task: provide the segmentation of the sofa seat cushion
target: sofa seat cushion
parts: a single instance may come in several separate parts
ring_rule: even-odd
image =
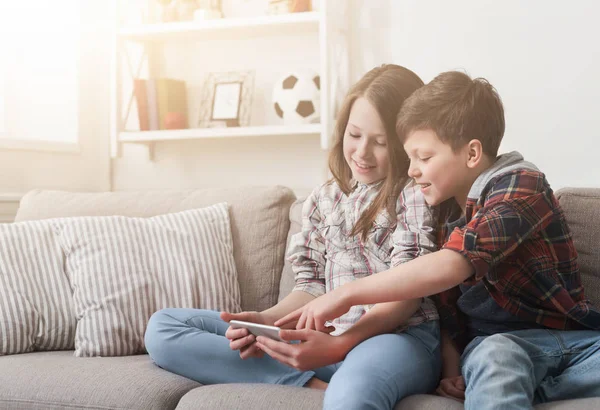
[[[189,391],[202,385],[189,379],[167,372],[155,366],[147,355],[116,357],[77,358],[73,356],[73,351],[62,351],[58,352],[40,352],[0,357],[0,408],[41,410],[58,409],[128,409],[151,410],[174,409],[183,395]]]
[[[455,400],[428,394],[420,394],[416,395],[410,396],[402,400],[397,405],[394,410],[462,410],[464,407],[462,403]]]
[[[395,410],[461,410],[464,408],[463,404],[457,401],[433,395],[413,395],[402,400],[395,408]],[[595,410],[600,408],[600,398],[588,398],[584,399],[577,399],[553,402],[535,405],[534,410],[570,410],[574,409],[583,410]]]
[[[284,409],[289,410],[312,410],[322,409],[324,396],[324,391],[305,388],[275,385],[257,384],[229,384],[227,385],[211,385],[190,391],[182,398],[176,410],[212,410],[216,409],[243,410]],[[416,395],[405,398],[396,405],[395,410],[463,410],[463,404],[453,400],[431,395]]]
[[[270,409],[303,410],[313,410],[322,409],[324,391],[298,387],[262,384],[219,384],[204,386],[199,389],[192,390],[181,399],[177,410],[199,410],[204,409],[208,410],[221,409],[259,410]]]
[[[277,409],[296,410],[304,410],[321,409],[324,396],[322,391],[304,388],[273,385],[251,384],[230,384],[228,385],[218,385],[204,386],[198,389],[191,390],[181,400],[177,410],[201,410],[205,409],[252,410]],[[465,407],[460,402],[450,399],[428,394],[421,394],[407,397],[399,402],[393,410],[461,410]],[[533,406],[537,410],[568,410],[572,409],[585,410],[595,410],[600,408],[600,398],[587,398],[546,403]]]

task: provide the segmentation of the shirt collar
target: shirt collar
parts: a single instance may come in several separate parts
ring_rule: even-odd
[[[368,183],[370,184],[360,182],[354,179],[350,179],[350,187],[354,190],[361,190],[369,188],[373,188],[377,187],[382,184],[384,180],[376,181],[378,182]]]

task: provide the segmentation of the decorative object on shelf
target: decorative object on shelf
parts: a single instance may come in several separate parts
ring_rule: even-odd
[[[267,14],[272,15],[285,14],[289,13],[289,6],[290,0],[269,0]]]
[[[250,122],[251,106],[254,82],[254,71],[241,71],[235,72],[213,73],[209,74],[205,83],[201,103],[201,107],[199,127],[226,127],[249,126]]]
[[[193,14],[193,19],[197,21],[209,20],[214,19],[219,19],[223,17],[221,0],[196,0],[197,7]]]
[[[177,21],[190,21],[194,19],[195,12],[199,7],[198,0],[175,0],[175,7],[177,15]]]
[[[273,103],[275,111],[279,117],[283,119],[284,124],[288,125],[314,123],[320,122],[320,76],[313,71],[305,70],[297,70],[283,76],[280,80],[276,82],[273,91]]]
[[[118,27],[124,27],[139,26],[143,24],[148,24],[153,23],[151,12],[152,11],[148,4],[137,1],[129,1],[127,2],[123,2],[120,6],[122,11],[117,13]]]
[[[175,7],[175,3],[171,0],[157,0],[160,6],[160,22],[172,22],[177,20],[177,11]]]
[[[311,2],[311,0],[292,0],[290,5],[289,7],[289,11],[293,13],[303,12],[307,12],[312,11]]]
[[[268,5],[267,0],[222,0],[222,11],[226,19],[227,18],[246,18],[264,16],[267,12],[267,7]]]
[[[312,11],[312,4],[311,0],[269,0],[267,14],[274,15],[292,13],[305,12]]]

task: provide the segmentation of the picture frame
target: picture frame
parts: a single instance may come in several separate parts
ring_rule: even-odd
[[[242,86],[242,81],[234,81],[232,82],[224,82],[215,84],[211,113],[211,120],[215,121],[224,120],[234,120],[239,121],[239,115],[241,102]]]
[[[213,127],[244,127],[250,125],[251,106],[254,82],[254,71],[237,71],[233,72],[210,73],[207,77],[203,89],[201,104],[201,109],[198,126],[202,128]]]

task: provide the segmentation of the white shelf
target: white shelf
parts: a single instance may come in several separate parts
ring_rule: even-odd
[[[249,33],[254,36],[282,34],[282,29],[293,33],[302,30],[314,31],[320,21],[322,15],[318,12],[303,12],[269,16],[262,16],[250,18],[229,18],[200,21],[181,22],[150,24],[133,27],[123,28],[118,31],[120,38],[139,41],[168,39],[180,37],[194,37],[199,38],[210,35],[212,40],[214,34],[221,32],[229,36],[236,32],[241,33]]]
[[[350,8],[347,1],[321,0],[318,11],[243,18],[228,18],[211,20],[149,24],[140,24],[136,26],[114,27],[111,57],[111,157],[119,158],[123,144],[138,143],[131,151],[141,151],[146,146],[150,159],[154,158],[155,142],[165,141],[272,136],[283,137],[304,136],[320,144],[321,148],[328,149],[334,126],[334,111],[337,96],[345,90],[350,66],[348,59]],[[281,38],[303,36],[312,47],[318,45],[318,71],[320,76],[321,96],[320,124],[293,126],[273,126],[147,131],[126,131],[125,127],[135,128],[134,120],[130,116],[135,114],[134,105],[136,104],[132,79],[140,77],[156,78],[169,76],[170,67],[166,62],[166,50],[172,45],[195,45],[208,50],[207,58],[219,58],[218,51],[227,49],[228,44],[201,44],[215,40],[249,40],[245,47],[264,47],[267,53],[277,53],[278,49],[271,50],[266,38]],[[234,55],[231,61],[227,60],[223,67],[239,63],[239,69],[256,68],[253,60],[247,61]],[[113,0],[114,11],[118,16],[120,0]],[[283,54],[281,71],[290,70]],[[304,51],[291,48],[287,52],[298,54]],[[172,51],[182,54],[183,50],[176,46]],[[311,60],[316,50],[311,50]],[[206,72],[215,69],[207,67]],[[186,81],[190,78],[180,78]]]
[[[275,136],[320,135],[322,129],[321,124],[306,124],[308,125],[284,126],[262,126],[240,127],[218,128],[208,128],[173,130],[121,132],[118,138],[120,142],[141,143],[164,141],[215,138],[248,137]]]

